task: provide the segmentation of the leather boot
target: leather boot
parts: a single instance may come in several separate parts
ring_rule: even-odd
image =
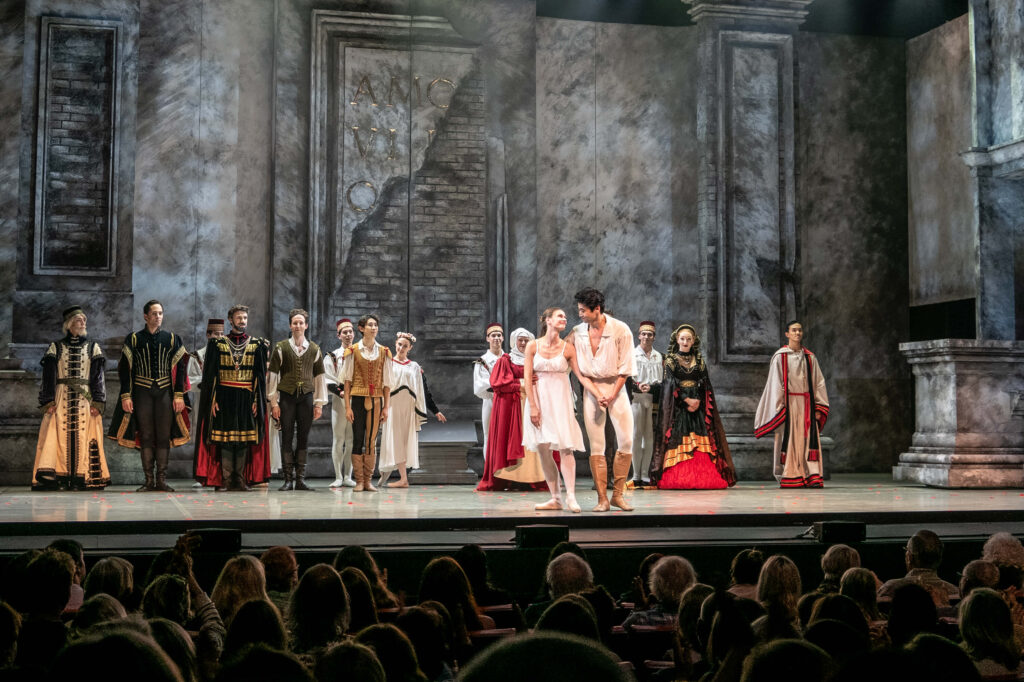
[[[157,448],[155,452],[156,468],[156,473],[154,490],[166,492],[174,492],[174,489],[166,483],[166,476],[168,465],[168,459],[169,451],[165,448]]]
[[[296,459],[295,480],[293,489],[300,491],[310,491],[314,490],[304,482],[305,475],[307,454],[307,450],[298,450],[296,453]]]
[[[372,453],[363,456],[363,473],[365,490],[371,492],[378,492],[377,488],[373,486],[372,477],[376,462],[376,455]]]
[[[216,491],[218,492],[230,489],[234,476],[234,451],[222,447],[220,451],[221,465],[221,472],[222,480],[221,485],[216,487]]]
[[[356,481],[356,485],[353,489],[353,492],[361,492],[365,491],[365,485],[363,461],[365,455],[356,454],[352,454],[353,470],[353,475]]]
[[[137,488],[136,492],[146,492],[155,490],[155,483],[153,470],[155,458],[153,448],[141,448],[141,461],[145,480],[143,485]]]
[[[619,508],[624,511],[632,511],[633,509],[625,500],[623,496],[626,481],[631,465],[631,454],[622,452],[616,452],[613,464],[613,469],[614,485],[610,504]]]
[[[607,496],[607,460],[603,455],[590,457],[590,465],[595,488],[598,495],[598,503],[593,509],[594,512],[606,512],[610,510],[610,505]]]
[[[244,470],[245,451],[240,449],[236,449],[232,451],[233,465],[233,478],[229,490],[246,492],[250,492],[252,489],[246,482]]]
[[[279,487],[278,491],[287,491],[295,489],[294,482],[294,458],[292,452],[282,452],[282,470],[284,477],[284,483]]]

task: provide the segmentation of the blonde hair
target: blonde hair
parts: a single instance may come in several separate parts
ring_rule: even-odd
[[[255,599],[269,600],[266,590],[265,570],[263,564],[252,555],[239,555],[226,562],[210,595],[227,628],[239,608],[246,602]]]
[[[564,310],[559,307],[549,307],[543,311],[539,319],[540,324],[538,338],[545,336],[547,331],[547,319],[551,317],[555,312]]]
[[[62,327],[62,332],[66,334],[69,332],[70,325],[77,317],[81,317],[87,321],[87,317],[84,312],[80,312],[73,315],[63,322]]]

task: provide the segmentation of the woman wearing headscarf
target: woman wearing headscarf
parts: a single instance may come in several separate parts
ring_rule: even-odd
[[[490,376],[490,383],[493,396],[493,405],[490,418],[484,474],[476,489],[480,491],[505,490],[513,488],[516,482],[531,486],[545,482],[538,454],[523,447],[523,402],[526,394],[523,385],[525,357],[524,350],[535,335],[523,328],[518,328],[510,334],[510,353],[504,354],[497,360]]]
[[[674,330],[666,356],[660,407],[660,420],[650,471],[652,480],[660,489],[719,489],[735,485],[735,471],[701,349],[700,339],[694,327],[684,323]]]

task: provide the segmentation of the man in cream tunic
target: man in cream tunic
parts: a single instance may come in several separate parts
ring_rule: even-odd
[[[624,387],[626,380],[636,374],[631,331],[626,324],[604,313],[605,299],[601,292],[592,288],[585,288],[575,294],[578,314],[582,322],[574,328],[567,340],[575,345],[580,372],[592,381],[599,394],[586,393],[583,400],[584,420],[590,445],[590,464],[598,495],[598,502],[594,512],[608,511],[611,504],[625,511],[632,511],[623,496],[631,462],[634,422],[631,407]],[[610,504],[606,494],[607,482],[607,464],[604,456],[605,446],[605,425],[607,419],[611,420],[618,445],[613,462],[613,493]]]
[[[654,435],[653,408],[660,394],[660,386],[663,374],[663,359],[661,353],[653,348],[656,329],[654,321],[642,321],[638,330],[639,343],[634,350],[634,357],[636,372],[626,384],[631,394],[634,425],[633,450],[633,483],[638,486],[650,483],[649,469],[653,451]]]
[[[493,406],[493,396],[490,383],[490,375],[499,358],[503,355],[503,327],[498,323],[491,323],[486,327],[485,336],[488,343],[488,351],[474,361],[473,366],[473,392],[482,401],[481,412],[481,419],[484,437],[483,450],[486,459],[487,441],[490,418]]]

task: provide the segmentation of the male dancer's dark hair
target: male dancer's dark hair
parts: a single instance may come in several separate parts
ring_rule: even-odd
[[[576,292],[574,299],[575,303],[583,305],[590,310],[595,310],[600,308],[602,313],[605,312],[605,299],[604,294],[600,291],[591,287],[588,287]]]

